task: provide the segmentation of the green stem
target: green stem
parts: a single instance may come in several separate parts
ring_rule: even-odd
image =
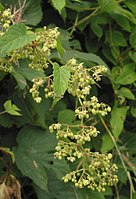
[[[70,35],[72,35],[76,28],[78,22],[79,14],[78,12],[75,20],[75,21],[71,30]]]
[[[7,112],[5,111],[1,112],[0,113],[1,116],[3,114]]]
[[[92,7],[88,8],[82,7],[83,8],[77,7],[76,6],[76,10],[81,11],[85,11],[96,10],[98,8],[96,7]],[[66,8],[73,9],[71,10],[75,10],[72,6],[66,5]]]
[[[125,172],[128,178],[130,185],[130,199],[134,199],[132,197],[132,195],[135,191],[133,183],[129,172],[128,171],[123,159],[120,151],[117,145],[114,137],[109,129],[106,124],[102,117],[99,115],[101,121],[110,137],[115,147],[120,159]]]
[[[99,9],[101,8],[99,7],[97,7],[92,13],[78,21],[74,27],[75,28],[80,25],[89,20],[90,20],[90,18],[94,17]],[[73,26],[69,28],[70,29],[74,28],[73,27]]]

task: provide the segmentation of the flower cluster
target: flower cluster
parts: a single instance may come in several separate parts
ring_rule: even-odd
[[[5,32],[9,27],[11,23],[12,17],[11,11],[8,7],[8,9],[6,9],[2,11],[0,11],[0,35],[1,37],[4,33],[2,32]]]
[[[6,58],[5,59],[1,58],[0,59],[0,70],[6,72],[11,73],[13,68],[12,63],[10,62],[11,61]]]
[[[42,88],[45,81],[45,77],[41,77],[39,78],[35,78],[32,80],[33,84],[32,88],[30,89],[30,93],[32,93],[32,96],[34,100],[38,103],[40,103],[42,99],[39,95],[40,94],[39,89],[41,86]]]
[[[72,59],[68,61],[67,65],[69,68],[71,73],[71,77],[69,82],[68,91],[68,92],[74,96],[78,96],[76,97],[84,99],[86,95],[88,95],[90,93],[91,85],[95,83],[92,77],[89,75],[88,70],[88,69],[83,66],[83,63],[77,64],[77,61],[74,59]]]
[[[10,54],[9,54],[14,62],[19,60],[20,59],[28,59],[29,61],[28,67],[29,65],[29,67],[38,71],[40,71],[47,68],[50,60],[49,59],[50,54],[52,49],[56,48],[57,43],[57,39],[59,35],[59,32],[57,28],[47,29],[45,26],[43,29],[35,33],[36,37],[36,38],[32,43],[27,45],[22,48],[16,50]]]
[[[76,160],[76,156],[77,158],[81,158],[83,154],[82,153],[81,151],[80,153],[80,149],[76,143],[72,142],[66,142],[62,140],[60,140],[57,145],[55,149],[56,149],[56,151],[54,155],[59,159],[62,159],[64,156],[68,161],[73,162]]]
[[[63,177],[64,182],[72,181],[75,185],[76,187],[81,188],[86,187],[92,190],[96,190],[100,192],[103,191],[105,191],[105,187],[107,186],[111,186],[118,182],[118,180],[117,175],[113,174],[114,173],[117,171],[117,167],[115,164],[111,165],[110,164],[110,159],[112,158],[112,154],[106,154],[108,155],[102,154],[97,153],[99,152],[93,152],[93,153],[88,149],[86,149],[86,161],[89,163],[83,166],[83,162],[80,163],[75,171],[73,171],[67,174]]]
[[[51,52],[51,50],[56,48],[57,44],[57,40],[59,35],[59,32],[57,27],[51,29],[47,29],[47,27],[44,27],[43,30],[35,33],[36,35],[36,40],[30,46],[31,50],[28,56],[28,57],[31,61],[29,65],[32,69],[40,70],[44,68],[47,68],[49,63],[48,60],[49,60],[48,57],[50,56]]]
[[[94,138],[100,133],[95,126],[89,125],[87,121],[93,116],[97,114],[104,116],[112,109],[107,105],[98,101],[97,97],[93,96],[90,99],[89,97],[91,89],[91,86],[101,79],[101,74],[108,70],[103,66],[98,67],[98,66],[88,69],[83,66],[83,63],[77,64],[77,62],[74,58],[68,61],[67,65],[69,68],[71,74],[67,89],[70,94],[76,97],[78,101],[77,106],[75,110],[75,115],[78,121],[74,123],[70,124],[61,124],[59,123],[53,124],[49,127],[50,133],[55,132],[58,143],[56,147],[55,157],[61,160],[63,158],[73,163],[77,160],[78,164],[75,170],[67,174],[63,178],[64,182],[72,181],[76,187],[81,188],[86,187],[93,190],[101,191],[105,191],[105,186],[111,186],[118,181],[117,175],[113,174],[117,171],[117,167],[114,163],[112,166],[111,162],[112,154],[101,154],[97,152],[91,152],[89,148],[86,148],[86,143],[91,141]],[[53,94],[53,86],[51,91]],[[51,84],[49,87],[51,88]]]
[[[101,65],[97,65],[99,66],[95,66],[91,68],[91,70],[93,73],[93,75],[92,75],[95,81],[100,81],[101,79],[102,74],[107,72],[108,70],[105,66]]]

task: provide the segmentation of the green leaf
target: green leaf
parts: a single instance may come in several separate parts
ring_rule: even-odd
[[[127,85],[131,84],[136,81],[136,72],[134,72],[134,70],[135,64],[127,64],[129,65],[125,65],[122,70],[117,79],[116,78],[116,83],[119,84],[123,85]]]
[[[61,66],[61,67],[56,63],[54,63],[53,68],[53,82],[54,90],[56,97],[55,95],[54,104],[53,102],[54,106],[63,96],[68,87],[68,83],[70,76],[70,72],[67,66]]]
[[[127,152],[130,154],[136,154],[136,146],[135,148],[136,144],[136,140],[135,131],[134,133],[130,132],[128,132],[123,135],[125,136],[122,136],[122,140],[125,146],[126,149],[127,147]]]
[[[58,11],[61,15],[62,8],[63,9],[64,8],[66,4],[66,0],[58,0],[60,1],[56,0],[51,0],[53,5]]]
[[[136,108],[132,107],[131,110],[131,114],[134,115],[132,116],[136,118]]]
[[[119,14],[125,17],[135,24],[136,23],[136,19],[134,15],[132,13],[125,9],[120,6],[116,0],[98,0],[99,6],[100,4],[100,9],[102,12],[106,12],[110,14],[115,13],[115,14]]]
[[[60,40],[58,38],[57,43],[57,50],[60,56],[62,57],[64,55],[65,51],[65,50],[62,45]]]
[[[4,8],[2,4],[0,2],[0,11],[3,11]]]
[[[42,11],[41,4],[41,0],[27,0],[25,6],[22,17],[27,25],[36,26],[42,19]]]
[[[58,115],[58,122],[64,124],[71,124],[75,119],[75,112],[71,110],[67,109],[66,110],[60,111]]]
[[[49,131],[42,130],[41,128],[38,128],[30,126],[24,126],[26,127],[22,128],[18,135],[17,140],[18,145],[19,146],[14,149],[16,164],[18,168],[22,173],[24,175],[28,177],[33,180],[34,183],[42,189],[46,191],[48,190],[47,183],[48,182],[47,171],[53,172],[56,176],[57,178],[61,179],[63,175],[65,175],[68,171],[69,170],[67,164],[66,165],[65,161],[61,161],[56,159],[54,159],[54,155],[53,152],[57,142],[54,134],[50,134]]]
[[[54,173],[49,172],[48,175],[48,192],[45,191],[40,189],[40,188],[34,185],[34,188],[37,195],[38,199],[56,199],[54,198],[59,199],[76,199],[76,195],[72,186],[69,185],[71,184],[64,183],[64,182],[57,179],[54,175]]]
[[[11,115],[19,116],[22,115],[18,112],[21,111],[16,105],[12,104],[11,100],[9,100],[4,103],[5,112],[10,114]]]
[[[62,58],[64,61],[67,61],[72,58],[79,59],[83,61],[90,61],[98,64],[107,66],[105,62],[98,56],[92,53],[88,53],[80,52],[76,50],[67,50]]]
[[[108,135],[110,134],[105,133],[102,138],[102,142],[101,151],[103,153],[105,153],[111,150],[114,146],[113,142],[110,136]]]
[[[17,67],[13,73],[15,72],[16,75],[16,73],[24,77],[24,79],[28,79],[26,80],[32,81],[33,78],[45,77],[44,72],[45,71],[37,71],[28,67],[29,62],[26,60],[21,60],[19,63],[19,67]],[[23,86],[26,86],[26,84],[25,80],[24,83],[25,85]]]
[[[125,0],[124,2],[131,11],[135,14],[136,12],[136,1],[132,0]]]
[[[33,124],[36,126],[38,126],[42,128],[47,129],[47,121],[49,118],[50,117],[48,111],[49,113],[49,109],[51,105],[51,101],[50,103],[49,99],[46,99],[43,94],[42,99],[42,100],[40,104],[37,104],[33,99],[31,95],[28,95],[27,100],[27,104],[31,111],[31,115],[32,114],[34,119]]]
[[[112,31],[112,42],[113,42],[115,46],[123,46],[121,47],[127,46],[127,43],[122,32],[118,31]]]
[[[135,50],[136,48],[136,27],[133,27],[132,31],[131,29],[131,33],[129,39],[130,44]]]
[[[114,107],[111,113],[110,125],[111,125],[112,132],[116,139],[117,138],[118,138],[123,129],[123,125],[126,117],[127,112],[129,108],[129,106],[119,107],[114,106]]]
[[[129,22],[128,19],[123,16],[122,16],[118,14],[113,14],[111,15],[112,17],[121,28],[126,31],[131,32],[131,27]]]
[[[122,87],[119,91],[119,95],[120,93],[122,97],[123,96],[126,98],[133,100],[135,100],[135,96],[134,95],[131,91],[131,90],[125,87]]]
[[[12,74],[16,81],[17,81],[19,89],[24,90],[26,88],[27,84],[26,80],[25,79],[22,74],[18,73],[16,70],[12,70]]]
[[[29,34],[27,33],[27,29],[25,25],[21,23],[17,23],[19,24],[15,24],[11,26],[10,27],[3,36],[0,37],[0,51],[1,55],[3,53],[7,53],[12,51],[23,47],[27,44],[32,42],[35,38],[35,35],[33,34]]]
[[[15,123],[14,124],[13,117],[12,116],[6,113],[7,114],[1,114],[0,117],[0,126],[8,128],[12,127]]]

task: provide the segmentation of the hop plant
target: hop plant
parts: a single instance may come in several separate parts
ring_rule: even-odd
[[[69,71],[70,75],[68,82],[67,92],[71,95],[76,98],[76,103],[75,114],[76,122],[71,124],[62,124],[58,123],[52,124],[49,128],[51,133],[55,132],[58,143],[56,147],[55,157],[61,160],[63,158],[64,158],[71,163],[75,162],[76,168],[72,171],[63,177],[64,182],[72,181],[76,187],[81,188],[86,187],[93,190],[101,191],[105,191],[105,186],[111,186],[118,182],[117,176],[114,174],[117,170],[117,166],[111,163],[112,154],[101,154],[97,152],[93,152],[87,147],[87,143],[91,142],[91,140],[97,137],[100,132],[97,129],[94,124],[87,123],[92,116],[93,118],[97,114],[103,116],[108,115],[106,114],[112,110],[107,104],[100,103],[97,97],[95,96],[90,97],[91,89],[93,85],[100,81],[103,74],[107,72],[107,68],[104,66],[95,66],[90,68],[86,68],[83,63],[79,63],[74,59],[70,59],[65,65]],[[46,26],[42,30],[35,32],[36,39],[30,43],[21,48],[15,50],[7,54],[5,58],[0,58],[0,70],[6,72],[10,73],[15,68],[20,66],[20,59],[28,59],[28,67],[36,71],[41,71],[44,73],[49,66],[54,66],[50,58],[53,49],[55,49],[57,45],[57,40],[60,34],[57,28],[48,29]],[[36,77],[32,79],[32,88],[29,89],[29,91],[32,95],[33,99],[38,103],[42,102],[42,98],[40,95],[40,89],[43,88],[45,92],[45,97],[48,98],[49,97],[55,99],[54,78],[53,73],[48,76],[44,75],[40,77]],[[12,16],[11,11],[8,9],[0,13],[1,17],[1,30],[0,35],[3,35],[5,31],[9,28],[12,20]]]
[[[63,158],[72,163],[78,160],[79,164],[77,165],[76,169],[67,174],[63,178],[64,182],[73,182],[76,187],[81,188],[86,187],[89,189],[96,190],[100,192],[105,190],[105,186],[112,186],[119,181],[116,174],[117,170],[117,166],[111,163],[112,154],[101,154],[98,152],[93,152],[88,148],[86,148],[86,143],[97,137],[100,132],[97,129],[94,125],[87,125],[86,121],[93,117],[97,114],[104,116],[112,109],[106,104],[100,102],[96,96],[89,97],[91,91],[91,87],[98,81],[100,81],[103,73],[107,72],[107,68],[104,66],[95,66],[90,69],[84,67],[83,63],[78,63],[74,58],[66,62],[71,74],[68,85],[68,92],[72,95],[77,98],[77,106],[75,110],[75,116],[79,124],[61,124],[59,123],[53,124],[49,127],[50,133],[55,132],[58,143],[56,147],[55,157],[61,160]],[[53,91],[53,85],[52,87],[52,93]]]

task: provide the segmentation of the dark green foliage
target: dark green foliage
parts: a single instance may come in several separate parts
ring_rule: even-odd
[[[57,52],[55,49],[49,58],[54,62],[53,68],[49,67],[46,75],[53,73],[52,79],[56,96],[54,100],[44,98],[44,94],[42,88],[39,90],[43,99],[39,105],[34,101],[29,93],[29,89],[33,78],[45,77],[45,70],[36,71],[27,67],[29,63],[28,59],[20,60],[19,67],[15,66],[11,73],[0,71],[0,135],[2,147],[10,147],[15,154],[15,164],[9,166],[12,173],[19,179],[22,186],[23,199],[27,198],[40,199],[107,199],[136,199],[136,194],[134,185],[136,181],[136,81],[136,13],[136,1],[132,0],[124,0],[126,1],[114,0],[56,0],[46,1],[34,0],[22,1],[15,1],[3,0],[0,6],[0,10],[5,9],[2,7],[12,7],[12,12],[16,11],[22,6],[21,14],[17,21],[17,15],[15,22],[22,22],[12,25],[4,35],[0,37],[0,57],[5,57],[12,51],[23,47],[34,40],[35,36],[30,29],[29,35],[25,24],[31,26],[35,32],[44,25],[51,26],[59,26],[61,34],[57,42]],[[98,98],[110,105],[112,109],[111,113],[102,120],[99,120],[99,116],[94,120],[88,120],[89,123],[97,126],[101,133],[98,137],[92,140],[91,144],[86,144],[94,151],[100,150],[101,153],[111,152],[113,155],[113,162],[116,163],[119,169],[118,175],[119,179],[117,186],[110,188],[106,187],[106,192],[101,193],[80,189],[74,188],[71,183],[65,184],[60,178],[70,170],[69,165],[64,161],[56,160],[53,155],[57,141],[54,135],[49,133],[47,129],[49,125],[57,121],[68,124],[72,124],[75,120],[74,108],[76,104],[76,100],[66,92],[70,76],[70,72],[65,64],[70,58],[74,58],[79,61],[84,62],[88,68],[94,65],[105,65],[108,69],[107,75],[98,86],[93,88],[92,93],[97,94]],[[2,176],[5,168],[0,160],[0,171]],[[26,186],[31,189],[29,195]],[[10,163],[6,159],[6,164]]]

